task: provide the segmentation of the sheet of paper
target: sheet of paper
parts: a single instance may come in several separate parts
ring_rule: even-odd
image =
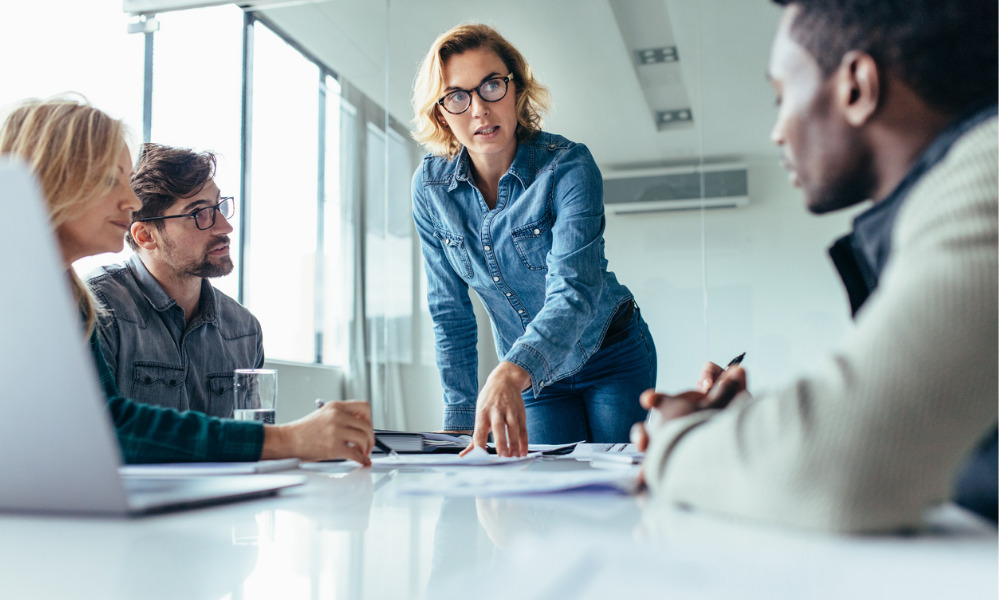
[[[299,459],[292,458],[288,459],[269,460],[253,462],[235,462],[223,463],[219,462],[197,463],[171,463],[124,465],[119,467],[119,474],[129,476],[173,476],[254,474],[274,472],[297,468],[300,463]]]
[[[641,462],[645,454],[639,451],[634,444],[581,443],[577,445],[572,452],[568,454],[567,458],[592,461],[609,461],[630,464],[637,464]]]
[[[402,454],[396,457],[389,456],[372,458],[373,466],[382,467],[416,466],[427,467],[477,467],[503,465],[533,460],[542,454],[537,452],[530,453],[525,457],[501,457],[491,454],[480,448],[476,448],[468,454],[463,457],[453,454]]]
[[[548,453],[557,452],[561,450],[567,450],[567,454],[569,454],[568,450],[573,448],[583,442],[573,442],[575,443],[561,444],[533,444],[529,443],[528,448],[528,452],[535,452]],[[495,442],[488,442],[487,447],[491,449],[495,449]]]
[[[474,469],[444,473],[422,481],[403,484],[396,487],[396,493],[416,495],[477,496],[500,496],[555,493],[574,491],[607,492],[626,494],[636,492],[638,468],[624,470],[587,470],[563,472],[555,471],[519,471]]]

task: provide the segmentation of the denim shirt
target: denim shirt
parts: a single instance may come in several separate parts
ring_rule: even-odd
[[[242,462],[259,460],[263,449],[264,427],[263,423],[214,418],[195,412],[181,412],[149,406],[121,396],[115,384],[113,375],[105,360],[95,331],[90,337],[90,347],[101,385],[106,396],[108,413],[116,431],[124,463],[164,463],[206,461],[211,462]]]
[[[527,370],[536,396],[545,386],[577,372],[598,349],[617,309],[632,299],[632,294],[607,268],[603,235],[605,225],[602,176],[587,147],[559,136],[542,132],[520,144],[512,164],[499,181],[497,204],[491,211],[473,181],[469,155],[465,147],[453,160],[427,154],[412,180],[413,212],[428,280],[428,303],[434,326],[438,365],[444,390],[445,429],[473,430],[477,392],[477,326],[468,292],[470,286],[479,295],[490,317],[498,356]]]
[[[181,410],[194,410],[218,417],[231,418],[233,409],[233,370],[243,368],[260,368],[264,362],[261,327],[257,319],[235,300],[216,290],[207,279],[203,279],[198,314],[186,325],[183,310],[165,291],[145,267],[138,255],[133,255],[124,263],[102,267],[89,277],[90,288],[108,313],[98,319],[98,333],[103,353],[122,395],[143,403]]]

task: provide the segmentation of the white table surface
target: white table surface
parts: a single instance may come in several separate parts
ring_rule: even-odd
[[[0,514],[0,598],[200,599],[243,598],[513,598],[835,598],[990,598],[998,597],[998,538],[996,529],[952,505],[930,512],[926,529],[910,536],[834,536],[764,527],[659,506],[647,497],[583,493],[485,498],[396,495],[394,487],[434,475],[426,470],[390,471],[354,469],[343,463],[325,466],[327,472],[307,472],[308,483],[275,497],[133,519],[82,518]],[[590,468],[585,462],[543,459],[525,465],[488,468],[547,470]]]

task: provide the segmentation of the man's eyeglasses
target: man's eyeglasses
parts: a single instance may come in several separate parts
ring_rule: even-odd
[[[496,102],[504,98],[508,90],[508,83],[513,77],[512,73],[505,77],[488,79],[475,88],[466,90],[458,89],[450,92],[437,101],[440,105],[451,114],[462,114],[471,106],[472,98],[472,92],[475,91],[484,102]]]
[[[142,222],[189,217],[193,218],[196,226],[200,230],[206,230],[210,229],[215,225],[216,219],[216,212],[221,213],[224,218],[228,220],[234,215],[235,210],[234,197],[221,197],[219,203],[215,205],[200,208],[186,214],[163,216],[138,219],[135,221]]]

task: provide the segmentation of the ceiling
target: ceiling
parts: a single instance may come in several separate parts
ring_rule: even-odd
[[[436,35],[461,22],[478,21],[494,26],[525,54],[538,79],[552,91],[553,103],[544,128],[588,145],[603,169],[646,167],[703,161],[746,160],[778,156],[767,137],[775,115],[773,96],[765,77],[768,52],[781,10],[766,0],[416,0],[382,2],[355,0],[301,1],[263,9],[263,13],[296,41],[377,102],[385,104],[396,119],[407,123],[411,117],[409,97],[416,69]],[[658,131],[635,67],[622,31],[634,31],[636,23],[645,27],[647,37],[661,31],[666,41],[677,46],[679,83],[689,100],[695,121],[689,126]],[[623,14],[632,13],[632,29],[618,26]]]

